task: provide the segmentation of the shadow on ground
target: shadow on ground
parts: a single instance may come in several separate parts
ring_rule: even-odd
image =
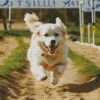
[[[100,76],[99,78],[91,79],[91,81],[81,84],[72,84],[68,83],[70,84],[65,84],[65,85],[58,87],[61,88],[62,88],[66,91],[64,92],[68,91],[74,93],[87,93],[99,88],[100,86]]]

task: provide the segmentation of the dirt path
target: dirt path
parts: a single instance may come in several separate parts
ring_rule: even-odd
[[[95,80],[93,79],[87,82],[85,79],[85,77],[80,74],[78,74],[77,69],[75,67],[74,68],[72,63],[69,59],[69,62],[67,70],[66,70],[64,75],[61,79],[59,83],[55,86],[49,83],[50,77],[45,81],[41,82],[42,81],[36,81],[32,75],[29,69],[29,65],[26,65],[28,66],[24,68],[24,72],[23,69],[18,72],[13,72],[12,75],[12,80],[8,82],[9,87],[9,91],[8,93],[4,99],[1,98],[1,100],[99,100],[99,88],[94,86],[95,82]],[[97,85],[100,86],[100,83]]]
[[[2,41],[0,41],[0,64],[1,66],[4,60],[5,59],[10,55],[14,48],[16,48],[18,44],[17,43],[14,37],[7,37]]]
[[[94,63],[99,67],[100,67],[100,50],[91,46],[88,46],[77,43],[73,42],[69,40],[68,43],[69,48],[71,48],[71,50],[75,52],[75,53],[83,56],[88,59]]]
[[[84,100],[82,96],[81,98],[81,94],[77,92],[77,87],[75,91],[73,91],[73,87],[74,89],[75,88],[77,82],[77,86],[79,83],[80,85],[82,81],[83,82],[84,77],[80,78],[82,79],[75,77],[79,75],[78,74],[75,68],[73,68],[73,66],[70,60],[69,61],[69,65],[66,71],[64,76],[63,76],[58,84],[59,85],[54,86],[50,84],[49,79],[50,81],[50,77],[45,81],[44,82],[38,81],[35,80],[30,71],[28,65],[26,66],[24,71],[14,72],[12,74],[12,82],[8,82],[9,88],[10,86],[9,91],[9,93],[7,97],[5,97],[5,100],[41,100],[39,99],[44,100]],[[74,74],[69,74],[72,73]],[[71,89],[72,87],[72,90],[69,89]],[[71,86],[72,85],[74,86]],[[74,92],[71,92],[72,91]]]
[[[25,70],[21,69],[19,71],[15,72],[13,72],[10,78],[12,78],[11,79],[7,81],[7,83],[9,87],[7,91],[8,92],[5,96],[5,94],[2,94],[0,100],[99,100],[100,96],[100,82],[98,82],[94,79],[92,79],[88,81],[86,80],[85,76],[81,75],[74,66],[70,59],[69,60],[69,61],[67,69],[64,74],[62,78],[61,78],[59,83],[55,86],[49,83],[50,77],[45,81],[41,82],[42,81],[36,81],[34,77],[32,75],[29,69],[29,64],[26,60],[26,66],[22,68]],[[28,38],[24,38],[25,43],[29,43],[30,39]],[[48,75],[49,77],[49,73],[48,71]]]
[[[26,26],[24,22],[19,22],[21,23],[13,23],[11,26],[12,29],[15,30],[27,30]],[[4,27],[2,22],[0,25],[0,30],[4,30]]]

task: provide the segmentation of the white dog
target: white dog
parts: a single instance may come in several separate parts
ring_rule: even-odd
[[[47,23],[49,24],[44,24],[40,22],[39,23],[39,18],[37,17],[35,13],[31,14],[26,13],[24,20],[27,26],[33,34],[32,36],[30,48],[29,48],[27,56],[30,63],[31,68],[30,69],[32,73],[37,80],[45,80],[47,78],[46,69],[51,71],[51,75],[50,82],[55,85],[56,84],[58,83],[59,79],[59,78],[64,72],[66,68],[67,64],[67,51],[66,36],[66,28],[64,24],[62,22],[57,16],[56,21],[56,23],[55,24]]]

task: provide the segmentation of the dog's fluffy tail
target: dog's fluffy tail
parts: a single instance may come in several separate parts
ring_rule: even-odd
[[[34,33],[36,29],[37,28],[43,23],[39,22],[39,18],[38,15],[37,17],[35,13],[29,14],[30,13],[26,13],[24,19],[25,22],[27,26],[30,30],[30,31]]]

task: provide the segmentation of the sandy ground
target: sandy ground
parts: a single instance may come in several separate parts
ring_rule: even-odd
[[[75,52],[75,53],[83,56],[88,59],[94,63],[99,67],[100,67],[100,50],[91,46],[82,45],[71,41],[69,39],[68,44],[69,48],[71,48],[71,50]]]
[[[18,72],[14,72],[12,73],[12,77],[11,81],[8,82],[8,86],[9,86],[8,90],[8,94],[3,96],[0,97],[2,97],[1,100],[99,100],[99,89],[100,83],[95,83],[99,86],[97,87],[94,86],[95,82],[95,79],[89,80],[91,81],[86,81],[85,77],[80,74],[80,76],[77,71],[77,70],[73,65],[69,59],[69,64],[67,69],[64,75],[61,79],[59,83],[55,86],[51,85],[49,81],[50,80],[49,76],[47,80],[42,82],[40,81],[36,81],[29,70],[29,65],[26,66],[28,67],[24,67],[24,72],[23,69]]]
[[[0,30],[4,30],[4,28],[3,24],[0,23]]]
[[[12,53],[13,49],[17,47],[17,43],[15,39],[15,38],[10,37],[6,37],[3,41],[0,41],[0,64],[1,66],[4,60],[5,59]]]
[[[2,100],[34,100],[99,100],[99,94],[95,90],[93,85],[95,82],[95,80],[94,79],[90,81],[87,82],[83,76],[81,74],[79,75],[76,68],[74,67],[70,60],[69,59],[69,64],[67,69],[64,75],[61,79],[59,83],[55,86],[51,85],[49,81],[50,80],[49,76],[47,80],[42,82],[40,81],[36,81],[29,70],[29,65],[26,66],[28,67],[24,67],[24,71],[20,70],[19,72],[13,72],[12,75],[12,82],[9,81],[8,83],[9,87],[9,94],[3,97],[3,95],[1,99]],[[95,96],[92,95],[96,94],[95,95]]]
[[[22,23],[14,23],[11,25],[11,29],[16,30],[26,30],[27,29],[25,23],[23,22],[24,23],[20,22]],[[0,24],[0,30],[4,30],[4,28],[3,24]]]
[[[63,76],[60,80],[60,81],[57,85],[53,86],[50,82],[49,71],[48,74],[48,79],[44,81],[36,81],[34,77],[32,75],[30,71],[29,63],[26,59],[26,63],[24,67],[18,71],[12,73],[9,80],[6,80],[6,84],[10,87],[6,89],[6,94],[0,94],[0,100],[99,100],[100,98],[100,81],[96,80],[95,78],[90,80],[88,79],[80,73],[78,73],[78,71],[71,61],[69,58],[69,60],[68,66]],[[30,42],[30,38],[25,38],[23,39],[25,43],[29,43]],[[70,43],[69,44],[70,46]]]

